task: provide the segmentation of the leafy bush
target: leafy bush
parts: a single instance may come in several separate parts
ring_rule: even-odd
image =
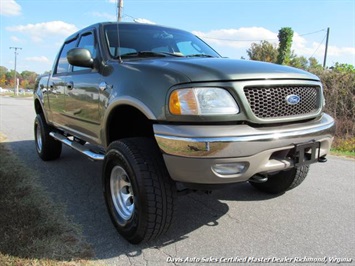
[[[335,118],[337,124],[336,137],[346,139],[354,137],[355,127],[355,87],[355,69],[351,65],[338,64],[337,63],[333,69],[325,70],[316,69],[316,70],[308,69],[318,76],[322,81],[326,102],[325,111]]]
[[[336,138],[333,144],[333,147],[335,147],[335,149],[342,152],[346,152],[355,153],[355,139],[354,137],[352,138],[343,139],[339,138]]]

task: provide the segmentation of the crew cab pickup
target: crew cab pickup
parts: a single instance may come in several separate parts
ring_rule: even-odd
[[[99,23],[81,30],[67,38],[62,46],[54,63],[51,74],[42,77],[38,82],[34,97],[36,116],[34,126],[36,152],[45,161],[59,158],[63,143],[94,160],[103,160],[102,182],[105,199],[112,221],[121,235],[133,244],[153,239],[166,232],[173,221],[176,198],[179,192],[199,190],[207,191],[239,182],[248,182],[257,189],[269,193],[281,194],[299,185],[306,177],[310,164],[326,161],[326,156],[329,152],[335,128],[334,120],[322,111],[325,103],[321,81],[317,76],[295,68],[255,61],[226,59],[197,37],[185,31],[161,26],[130,23]]]

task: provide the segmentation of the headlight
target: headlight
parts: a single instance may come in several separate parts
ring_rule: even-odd
[[[235,114],[239,113],[239,108],[237,104],[229,92],[223,89],[219,88],[193,88],[181,89],[173,91],[170,96],[169,101],[169,109],[172,114],[177,115],[222,115]]]

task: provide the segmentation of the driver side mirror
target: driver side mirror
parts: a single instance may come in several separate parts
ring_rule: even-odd
[[[67,59],[70,64],[74,66],[83,67],[93,68],[94,66],[94,60],[89,50],[82,48],[74,48],[70,50],[69,50],[67,54]]]

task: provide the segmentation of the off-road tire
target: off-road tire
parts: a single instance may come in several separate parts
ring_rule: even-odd
[[[154,140],[147,138],[130,138],[112,142],[109,146],[104,160],[103,169],[103,188],[106,204],[112,221],[119,233],[128,241],[133,244],[152,240],[166,232],[169,228],[173,221],[174,217],[176,197],[177,193],[175,184],[171,179],[166,168],[161,154]]]
[[[280,194],[292,189],[300,185],[305,179],[307,175],[309,170],[309,165],[303,166],[290,169],[292,170],[282,171],[273,175],[269,175],[267,181],[263,183],[250,182],[251,185],[261,191],[272,194]]]
[[[50,127],[46,122],[42,114],[37,114],[34,124],[34,131],[36,150],[39,156],[42,160],[47,161],[54,160],[60,157],[62,149],[62,143],[52,138],[49,134],[51,132],[51,128]]]

